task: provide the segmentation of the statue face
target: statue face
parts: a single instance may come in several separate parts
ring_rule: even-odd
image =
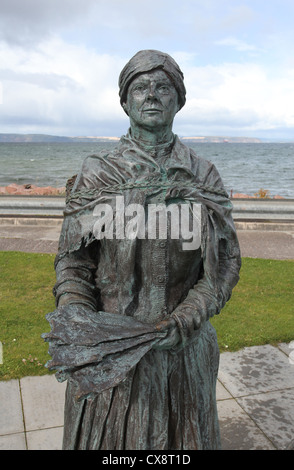
[[[169,77],[161,70],[146,73],[140,75],[132,81],[129,87],[127,95],[127,102],[123,105],[128,114],[132,125],[155,130],[164,127],[172,125],[173,120],[175,115],[179,109],[177,92]]]

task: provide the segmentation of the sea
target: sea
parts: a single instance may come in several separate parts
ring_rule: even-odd
[[[266,190],[269,197],[279,196],[294,199],[294,143],[196,143],[186,142],[186,145],[195,150],[198,156],[208,160],[215,164],[220,174],[226,189],[230,196],[239,193],[254,196],[262,190]],[[64,187],[68,178],[78,173],[84,158],[88,155],[96,153],[102,149],[109,151],[118,143],[115,142],[52,142],[48,143],[0,143],[0,186],[6,186],[12,183],[21,184],[31,184],[43,187],[51,186],[56,187]]]

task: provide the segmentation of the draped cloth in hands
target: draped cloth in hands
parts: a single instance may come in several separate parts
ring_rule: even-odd
[[[125,379],[127,375],[158,340],[164,337],[167,333],[161,333],[152,325],[144,324],[129,317],[103,312],[95,312],[85,306],[72,304],[64,306],[45,316],[51,327],[51,332],[42,335],[44,339],[50,343],[49,352],[53,359],[47,363],[48,370],[59,370],[56,374],[58,381],[63,382],[71,375],[78,385],[76,396],[77,400],[116,386]]]

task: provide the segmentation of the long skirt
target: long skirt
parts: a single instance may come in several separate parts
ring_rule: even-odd
[[[220,449],[220,439],[216,400],[216,384],[219,362],[219,352],[215,329],[206,321],[193,342],[178,350],[150,350],[130,373],[126,380],[115,387],[98,394],[91,398],[75,401],[75,383],[69,378],[66,393],[63,450],[213,450]]]

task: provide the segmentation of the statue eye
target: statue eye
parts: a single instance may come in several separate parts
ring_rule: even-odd
[[[159,92],[164,94],[169,92],[170,90],[170,89],[169,85],[165,84],[163,84],[159,86],[158,89]]]
[[[141,92],[141,93],[146,91],[147,87],[147,85],[143,84],[138,84],[133,88],[133,92]]]

